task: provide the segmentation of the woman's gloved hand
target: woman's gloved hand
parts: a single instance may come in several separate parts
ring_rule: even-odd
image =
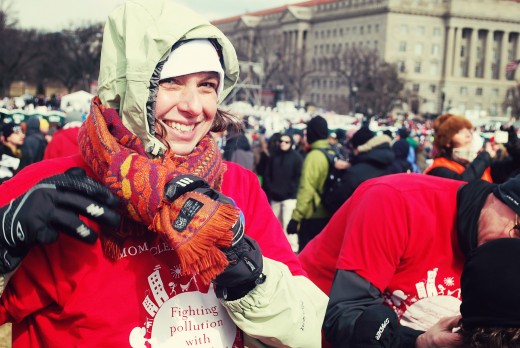
[[[23,195],[13,200],[7,205],[0,208],[1,223],[0,244],[0,274],[5,274],[13,270],[17,267],[33,245],[41,243],[51,243],[57,239],[59,230],[73,237],[90,244],[96,242],[97,236],[78,216],[83,216],[98,223],[114,227],[118,226],[121,217],[112,208],[117,206],[118,200],[107,188],[86,175],[83,169],[75,167],[70,169],[64,173],[50,177],[39,182]]]
[[[265,276],[262,274],[263,264],[261,251],[256,241],[244,234],[244,228],[245,224],[242,212],[240,212],[240,217],[232,227],[233,234],[232,245],[228,248],[221,248],[229,262],[229,266],[219,275],[213,281],[216,286],[217,297],[227,300],[234,300],[243,297],[257,285],[265,280]],[[232,199],[213,189],[209,185],[206,181],[198,177],[191,175],[182,175],[171,180],[165,187],[165,198],[171,201],[174,201],[185,193],[193,191],[201,193],[216,201],[226,204],[230,204],[236,206]]]

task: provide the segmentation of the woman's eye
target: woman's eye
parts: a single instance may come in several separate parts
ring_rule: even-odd
[[[168,88],[169,87],[173,87],[177,85],[178,85],[178,81],[172,78],[167,78],[169,79],[162,80],[159,82],[160,86]]]
[[[204,81],[206,82],[202,82],[201,85],[203,87],[205,87],[213,89],[215,91],[217,91],[218,87],[218,83],[216,82],[208,81]]]

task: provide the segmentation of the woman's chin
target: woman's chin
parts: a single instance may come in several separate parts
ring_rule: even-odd
[[[195,146],[196,145],[194,145],[190,143],[169,143],[172,152],[177,155],[183,156],[188,155],[192,152]]]

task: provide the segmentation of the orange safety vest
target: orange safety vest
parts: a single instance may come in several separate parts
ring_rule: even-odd
[[[466,168],[461,164],[449,159],[445,157],[438,157],[434,159],[434,160],[431,166],[426,169],[424,173],[426,174],[434,168],[439,167],[444,167],[449,169],[459,174],[462,174]],[[492,179],[490,169],[490,167],[487,167],[482,176],[481,179],[491,183]]]

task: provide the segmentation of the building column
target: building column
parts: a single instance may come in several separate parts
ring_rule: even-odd
[[[493,49],[492,51],[494,33],[490,28],[487,33],[485,46],[484,67],[484,78],[487,79],[492,79],[492,73],[493,53]]]
[[[445,56],[445,66],[444,77],[449,77],[453,76],[453,64],[454,38],[455,28],[450,26],[450,27],[446,28],[448,29],[447,40]]]
[[[253,29],[249,29],[248,38],[248,43],[247,56],[249,61],[253,60],[253,56],[254,52],[253,51],[253,44],[255,36],[255,33]]]
[[[468,60],[468,78],[475,78],[476,74],[475,75],[476,70],[477,52],[478,30],[479,29],[473,28],[471,30],[470,42],[468,52],[469,55]]]
[[[301,51],[303,46],[303,30],[297,30],[297,40],[296,49],[297,51]]]
[[[520,59],[520,32],[518,33],[516,33],[516,40],[515,44],[516,46],[513,52],[514,52],[514,57],[512,58],[517,60]],[[514,78],[516,81],[516,78],[520,76],[520,73],[518,72],[520,69],[520,68],[517,68],[514,73]]]
[[[509,62],[509,58],[507,54],[508,52],[507,48],[508,44],[508,39],[509,33],[505,31],[504,30],[502,37],[500,51],[499,79],[503,80],[506,79],[506,66]]]
[[[453,72],[453,76],[456,77],[461,77],[460,71],[461,72],[460,66],[461,58],[460,60],[461,46],[463,28],[461,27],[460,27],[455,29],[454,44],[454,53]]]

